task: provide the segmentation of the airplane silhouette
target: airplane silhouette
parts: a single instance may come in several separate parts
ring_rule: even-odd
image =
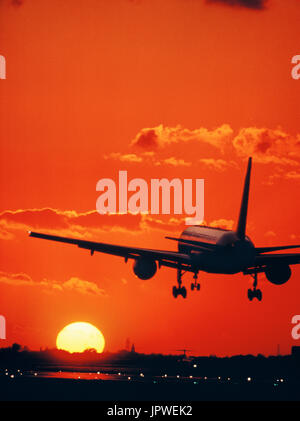
[[[172,293],[175,298],[180,295],[185,299],[187,295],[187,290],[182,284],[182,275],[186,272],[192,272],[194,280],[191,284],[191,290],[199,290],[198,274],[200,270],[208,273],[225,274],[235,274],[240,272],[253,277],[253,288],[248,290],[248,298],[251,302],[255,298],[262,301],[262,292],[257,287],[257,281],[258,273],[265,273],[267,279],[272,283],[278,285],[286,283],[291,277],[290,265],[300,264],[300,253],[291,253],[279,254],[270,252],[288,249],[299,248],[300,245],[265,247],[256,247],[246,234],[246,227],[252,158],[249,157],[238,221],[236,230],[230,230],[206,226],[190,226],[184,230],[179,238],[165,237],[178,243],[178,252],[172,251],[130,247],[57,236],[34,232],[29,232],[29,236],[39,238],[77,245],[79,248],[88,249],[92,256],[95,251],[123,257],[126,263],[130,258],[134,260],[133,270],[136,276],[143,280],[151,279],[162,265],[163,266],[177,269],[177,286],[173,286]]]

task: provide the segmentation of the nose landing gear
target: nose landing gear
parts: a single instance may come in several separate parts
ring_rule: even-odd
[[[253,285],[253,289],[248,289],[248,298],[251,302],[253,299],[253,298],[257,298],[259,302],[260,301],[262,300],[262,292],[261,290],[256,288],[257,286],[257,272],[253,273],[255,274],[251,274],[254,280]]]
[[[200,284],[197,279],[198,279],[198,272],[195,272],[193,277],[194,281],[194,282],[191,283],[191,290],[193,291],[194,289],[198,291],[200,290]]]

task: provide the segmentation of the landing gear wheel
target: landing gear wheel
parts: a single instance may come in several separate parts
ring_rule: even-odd
[[[178,287],[176,286],[173,287],[172,292],[174,298],[177,298],[179,294],[180,295],[184,298],[186,298],[187,294],[187,292],[186,288],[182,286],[182,271],[181,266],[180,264],[177,270],[177,279]]]
[[[194,280],[195,281],[191,283],[191,289],[192,291],[195,290],[199,291],[200,289],[200,285],[197,280],[198,278],[198,272],[197,270],[194,274],[193,278]]]
[[[253,299],[253,298],[257,298],[259,302],[260,301],[262,300],[262,291],[259,289],[257,289],[257,278],[258,272],[254,272],[254,273],[250,275],[252,276],[254,280],[253,285],[253,289],[248,289],[248,298],[251,302]]]
[[[186,299],[187,294],[187,291],[185,287],[181,287],[183,288],[180,288],[180,293],[184,299],[185,297]]]
[[[262,300],[262,292],[259,288],[257,291],[256,289],[256,294],[255,294],[257,299],[260,301]]]

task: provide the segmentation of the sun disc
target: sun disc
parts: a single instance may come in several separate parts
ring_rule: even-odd
[[[75,352],[82,352],[88,349],[95,349],[99,353],[103,352],[105,344],[105,340],[103,335],[101,331],[90,323],[82,322],[75,322],[66,326],[58,333],[56,341],[56,345],[58,349],[64,350],[72,353]]]

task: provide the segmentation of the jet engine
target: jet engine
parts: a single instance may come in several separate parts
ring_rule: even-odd
[[[135,260],[133,267],[134,272],[137,277],[143,280],[147,280],[153,277],[155,274],[157,270],[157,265],[155,261],[155,260],[144,258],[139,258]]]
[[[289,266],[287,265],[280,265],[276,264],[278,265],[267,266],[266,270],[265,268],[265,273],[268,280],[272,283],[278,285],[284,284],[285,283],[290,279],[291,275],[291,270]]]

